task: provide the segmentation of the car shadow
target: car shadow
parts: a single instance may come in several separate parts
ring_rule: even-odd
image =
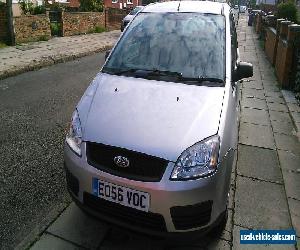
[[[219,235],[215,235],[211,233],[192,242],[188,241],[175,241],[158,238],[136,232],[108,223],[86,214],[73,203],[57,218],[57,219],[46,231],[46,233],[52,236],[68,242],[80,247],[91,249],[98,249],[131,250],[137,249],[141,250],[157,250],[164,249],[168,250],[189,249],[223,249],[230,248],[231,233],[229,232],[228,225],[226,225],[225,230]]]

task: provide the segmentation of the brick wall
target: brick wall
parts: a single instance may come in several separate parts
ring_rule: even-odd
[[[95,29],[95,27],[105,27],[105,14],[104,12],[100,13],[101,12],[64,12],[63,15],[63,36],[69,36],[81,34],[88,33]]]
[[[275,29],[270,27],[269,26],[266,30],[265,50],[268,59],[274,66],[276,58],[277,46],[278,41],[276,35],[277,34]]]
[[[287,51],[288,53],[288,45],[286,40],[279,39],[277,51],[275,67],[277,77],[280,85],[283,87],[287,84],[288,79],[288,75],[286,73],[286,65],[288,62]]]
[[[15,35],[16,43],[28,42],[33,41],[37,41],[41,39],[49,39],[51,36],[50,24],[49,17],[46,15],[23,15],[18,17],[14,17],[14,21]]]
[[[5,5],[3,4],[4,5],[0,5],[0,41],[2,41],[7,42],[8,36],[7,26],[6,9]]]
[[[281,22],[280,37],[278,43],[277,54],[275,68],[279,84],[283,88],[291,89],[294,83],[292,80],[292,76],[297,72],[292,72],[297,70],[293,65],[293,56],[297,50],[295,46],[299,46],[300,36],[300,25],[292,24],[288,25],[287,35],[285,35],[286,32],[284,26],[286,21]]]
[[[112,8],[108,8],[105,10],[106,20],[106,28],[109,30],[116,30],[121,28],[121,24],[123,19],[129,12],[129,10]]]
[[[80,5],[79,0],[69,0],[68,3],[69,1],[68,7],[75,8],[79,8]]]

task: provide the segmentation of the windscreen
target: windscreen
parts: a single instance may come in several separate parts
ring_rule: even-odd
[[[104,71],[109,73],[124,71],[130,69],[150,70],[176,72],[180,73],[183,77],[194,78],[214,78],[224,80],[225,72],[225,20],[224,16],[220,15],[196,13],[179,13],[142,13],[138,14],[126,31],[122,38],[117,45],[110,58],[104,67]]]

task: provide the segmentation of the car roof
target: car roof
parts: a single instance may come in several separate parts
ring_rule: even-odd
[[[215,2],[209,1],[170,1],[166,2],[163,2],[150,4],[145,7],[141,12],[198,12],[202,13],[221,14],[225,12],[229,12],[230,6],[226,3]]]

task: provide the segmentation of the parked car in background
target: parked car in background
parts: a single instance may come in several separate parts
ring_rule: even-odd
[[[133,18],[138,12],[144,8],[144,6],[137,6],[122,20],[121,27],[121,31],[125,30],[124,29],[127,25]]]
[[[242,5],[239,7],[240,14],[241,13],[245,13],[247,9],[247,7]]]
[[[106,59],[104,66],[88,88],[74,111],[64,149],[64,158],[68,188],[73,199],[79,207],[92,215],[130,229],[154,235],[169,237],[196,237],[213,229],[222,228],[226,223],[228,195],[234,155],[237,148],[239,107],[239,80],[253,75],[253,65],[239,61],[237,37],[234,19],[229,5],[225,3],[202,1],[172,1],[152,4],[139,11]]]
[[[233,15],[234,20],[236,27],[238,25],[239,15],[239,10],[238,5],[235,5],[231,10],[232,15]]]

